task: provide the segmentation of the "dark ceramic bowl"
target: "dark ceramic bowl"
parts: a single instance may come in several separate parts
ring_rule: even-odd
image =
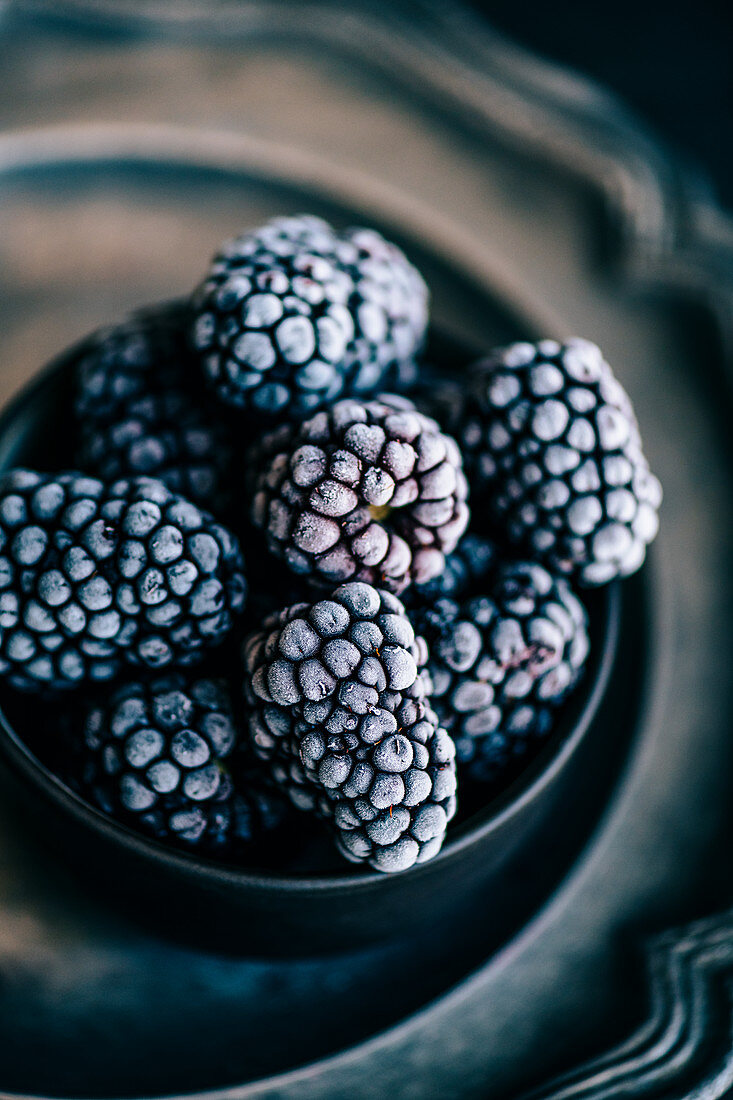
[[[614,668],[622,613],[622,589],[618,585],[586,595],[592,634],[591,659],[582,685],[558,717],[555,731],[540,752],[499,797],[489,800],[480,788],[462,785],[461,809],[440,852],[431,862],[394,877],[356,869],[332,856],[330,847],[314,838],[307,818],[295,818],[303,832],[294,858],[291,845],[258,853],[258,866],[229,866],[169,848],[131,830],[88,805],[53,773],[53,707],[5,688],[0,694],[0,752],[21,784],[18,801],[30,821],[96,892],[107,895],[114,906],[170,935],[230,952],[301,955],[345,948],[392,936],[423,923],[441,928],[441,936],[478,918],[497,932],[511,924],[515,914],[545,893],[569,842],[577,846],[576,825],[606,780],[617,737],[618,692],[608,690],[612,675],[626,676]],[[76,348],[51,364],[0,416],[0,470],[20,464],[60,470],[70,465],[71,387]],[[456,366],[471,357],[470,352],[446,338],[432,338],[432,360]]]

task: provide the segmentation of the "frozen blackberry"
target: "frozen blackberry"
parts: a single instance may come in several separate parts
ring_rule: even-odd
[[[356,729],[349,731],[352,739],[358,739],[358,747],[348,750],[322,728],[314,728],[302,720],[296,733],[304,773],[319,792],[317,813],[332,824],[339,850],[350,862],[366,863],[379,872],[392,873],[406,870],[435,856],[444,842],[447,826],[456,811],[456,750],[453,742],[424,698],[406,698],[394,711],[380,708],[359,720]]]
[[[595,345],[577,338],[562,345],[549,339],[534,345],[522,342],[496,352],[473,368],[477,415],[468,418],[461,437],[466,451],[474,456],[475,482],[488,488],[493,509],[512,540],[525,546],[556,572],[575,575],[583,585],[598,585],[635,572],[644,560],[647,547],[657,533],[661,489],[642,452],[638,426],[628,397]]]
[[[416,636],[401,601],[390,593],[357,581],[339,586],[329,596],[314,603],[299,603],[267,617],[261,630],[252,635],[245,645],[246,680],[255,698],[285,708],[296,708],[307,717],[319,722],[347,720],[349,715],[368,714],[389,693],[392,698],[413,688],[428,655],[423,642]]]
[[[255,756],[261,762],[265,762],[270,776],[276,787],[299,811],[317,811],[319,806],[319,790],[308,779],[300,757],[299,742],[296,732],[301,722],[294,709],[265,703],[254,695],[245,676],[245,696],[248,701],[248,719],[249,733]]]
[[[345,392],[367,394],[383,389],[408,390],[416,381],[419,374],[415,357],[423,350],[428,324],[428,290],[422,277],[399,248],[373,229],[357,228],[347,230],[339,236],[336,255],[353,278],[355,290],[350,303],[355,318],[355,338],[346,351],[345,361],[348,371]]]
[[[299,808],[311,809],[333,825],[340,850],[351,861],[364,862],[383,872],[401,871],[437,853],[456,805],[455,747],[427,704],[420,668],[428,655],[397,598],[361,582],[339,586],[328,599],[289,608],[266,621],[262,632],[251,637],[245,645],[246,689],[250,705],[250,733],[256,754],[270,765],[272,775]]]
[[[551,731],[553,710],[567,698],[580,678],[589,650],[586,612],[564,578],[556,578],[537,564],[513,563],[499,567],[489,594],[460,602],[443,599],[415,614],[415,626],[424,634],[430,653],[428,665],[433,691],[431,702],[440,720],[455,740],[458,759],[475,778],[494,781],[502,777]]]
[[[345,399],[299,424],[288,424],[263,441],[261,451],[252,458],[256,474],[252,514],[255,524],[264,530],[270,549],[294,570],[317,583],[330,584],[359,579],[398,592],[411,583],[424,583],[444,569],[446,556],[455,548],[468,523],[467,486],[457,445],[451,437],[442,434],[436,423],[418,412],[409,400],[389,394],[369,402]]]
[[[143,478],[121,480],[110,485],[81,474],[43,474],[17,469],[0,477],[0,672],[15,686],[31,690],[40,686],[60,688],[113,677],[123,660],[154,668],[190,663],[223,639],[244,603],[246,589],[241,554],[236,539],[207,513],[169,491],[160,481]]]
[[[420,350],[427,324],[427,291],[421,278],[399,249],[373,231],[356,229],[338,233],[322,219],[306,215],[277,219],[226,243],[214,260],[202,285],[194,292],[192,342],[218,395],[229,404],[270,414],[304,415],[345,393],[372,390],[381,385],[387,371]]]
[[[232,460],[231,432],[218,410],[214,413],[186,339],[187,312],[179,306],[163,306],[136,314],[117,326],[96,333],[88,342],[76,366],[76,412],[79,429],[78,461],[81,468],[105,480],[138,475],[160,478],[172,491],[216,509],[228,504],[227,470]]]
[[[91,708],[85,721],[81,793],[105,812],[164,842],[174,842],[195,849],[233,854],[239,845],[255,840],[281,821],[283,809],[281,800],[267,790],[256,773],[243,774],[232,767],[238,735],[226,682],[212,679],[187,680],[178,674],[165,678],[129,683],[117,689],[105,703]]]

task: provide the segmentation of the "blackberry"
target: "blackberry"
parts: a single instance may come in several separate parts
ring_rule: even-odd
[[[444,598],[415,614],[415,625],[424,635],[430,651],[428,667],[433,689],[432,701],[440,720],[455,740],[458,760],[475,779],[499,780],[551,731],[553,710],[567,698],[580,678],[589,650],[586,612],[564,578],[555,578],[539,564],[514,563],[500,566],[489,594],[460,602]]]
[[[415,634],[401,601],[390,593],[358,581],[337,587],[329,596],[314,603],[299,603],[267,617],[261,630],[248,640],[244,650],[249,683],[256,698],[283,708],[304,708],[305,717],[320,716],[317,721],[327,721],[335,706],[339,722],[349,714],[367,714],[370,708],[378,706],[383,693],[402,693],[414,687],[426,658],[424,643]]]
[[[276,414],[286,410],[293,415],[307,414],[345,393],[372,390],[381,385],[387,372],[418,353],[427,327],[427,292],[424,282],[400,250],[373,231],[358,229],[338,233],[322,219],[306,215],[277,219],[226,243],[214,260],[205,280],[194,294],[192,340],[208,378],[223,401],[241,408]]]
[[[428,290],[422,277],[400,249],[373,229],[353,228],[341,233],[335,252],[353,279],[355,288],[350,304],[355,320],[355,339],[347,348],[345,359],[348,374],[345,391],[351,394],[370,394],[380,389],[406,390],[415,384],[419,375],[416,358],[424,347],[428,322]]]
[[[79,430],[78,462],[81,468],[107,481],[126,476],[149,476],[161,479],[171,490],[199,503],[221,509],[229,502],[225,475],[232,461],[231,431],[219,413],[213,413],[186,340],[187,313],[177,306],[163,306],[133,315],[122,323],[94,334],[77,363],[75,408]]]
[[[91,707],[85,721],[81,793],[106,813],[164,842],[172,842],[201,850],[233,854],[239,845],[255,840],[280,822],[283,810],[280,800],[268,791],[254,772],[241,774],[233,764],[238,735],[226,682],[213,679],[189,680],[177,674],[164,678],[126,683],[101,705]]]
[[[255,753],[270,765],[271,774],[298,807],[312,810],[332,824],[340,850],[348,858],[386,872],[403,870],[436,854],[456,806],[455,748],[429,707],[420,669],[428,656],[424,644],[415,634],[398,598],[361,582],[339,586],[328,599],[294,606],[265,621],[263,630],[245,643],[246,690],[250,706],[250,734]]]
[[[436,423],[418,412],[407,399],[384,394],[376,401],[345,399],[299,424],[288,424],[265,439],[253,462],[256,472],[252,514],[255,525],[264,529],[270,549],[294,570],[317,583],[330,584],[359,579],[398,592],[411,583],[424,583],[444,569],[446,555],[454,549],[468,522],[467,485],[456,441],[441,433]]]
[[[123,660],[154,668],[190,663],[224,638],[244,602],[246,587],[238,541],[206,513],[171,492],[159,481],[143,478],[121,480],[110,485],[77,473],[43,474],[16,469],[0,477],[0,672],[16,687],[32,690],[41,686],[60,688],[114,676]]]
[[[642,451],[638,427],[629,399],[595,344],[575,338],[562,345],[549,339],[535,345],[520,343],[496,352],[474,367],[475,416],[468,418],[462,436],[466,451],[474,455],[475,484],[487,486],[494,511],[512,541],[525,545],[556,572],[576,576],[582,585],[598,585],[635,572],[644,560],[647,546],[657,534],[661,488]]]

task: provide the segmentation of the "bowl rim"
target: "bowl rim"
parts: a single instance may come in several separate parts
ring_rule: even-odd
[[[0,701],[0,755],[26,783],[38,790],[60,811],[122,849],[184,877],[196,877],[213,885],[252,889],[276,895],[297,895],[369,889],[405,878],[405,874],[389,875],[366,869],[299,874],[250,870],[183,851],[148,837],[89,804],[35,755],[12,725]],[[572,716],[565,716],[536,757],[511,781],[507,787],[450,832],[440,850],[429,862],[409,868],[409,879],[429,873],[505,827],[551,785],[566,766],[591,727],[606,692],[616,658],[622,606],[622,586],[618,580],[596,591],[600,595],[598,645],[591,657],[591,676],[584,677],[578,691],[585,694]],[[10,428],[33,414],[34,407],[61,380],[88,345],[93,334],[88,334],[50,360],[40,371],[36,372],[0,411],[0,473],[6,468],[5,438]],[[438,329],[436,334],[457,344],[461,339]],[[181,303],[178,299],[158,305]]]

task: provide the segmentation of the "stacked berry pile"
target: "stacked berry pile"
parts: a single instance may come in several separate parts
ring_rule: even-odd
[[[423,361],[428,325],[428,291],[421,276],[399,248],[371,229],[337,230],[318,217],[280,217],[225,244],[189,301],[147,310],[90,337],[74,354],[78,448],[67,472],[7,471],[0,479],[0,672],[11,689],[51,698],[61,726],[74,727],[63,777],[95,807],[158,841],[228,860],[244,860],[274,827],[298,831],[294,808],[323,824],[346,859],[383,872],[401,872],[439,852],[465,783],[491,797],[511,780],[549,736],[584,671],[589,651],[588,615],[574,587],[598,586],[637,571],[656,532],[661,490],[646,461],[630,401],[596,347],[582,340],[513,344],[467,368],[465,385]],[[64,700],[82,699],[83,721],[64,723]],[[240,435],[250,444],[246,459],[232,444]],[[205,662],[218,646],[215,675]]]

